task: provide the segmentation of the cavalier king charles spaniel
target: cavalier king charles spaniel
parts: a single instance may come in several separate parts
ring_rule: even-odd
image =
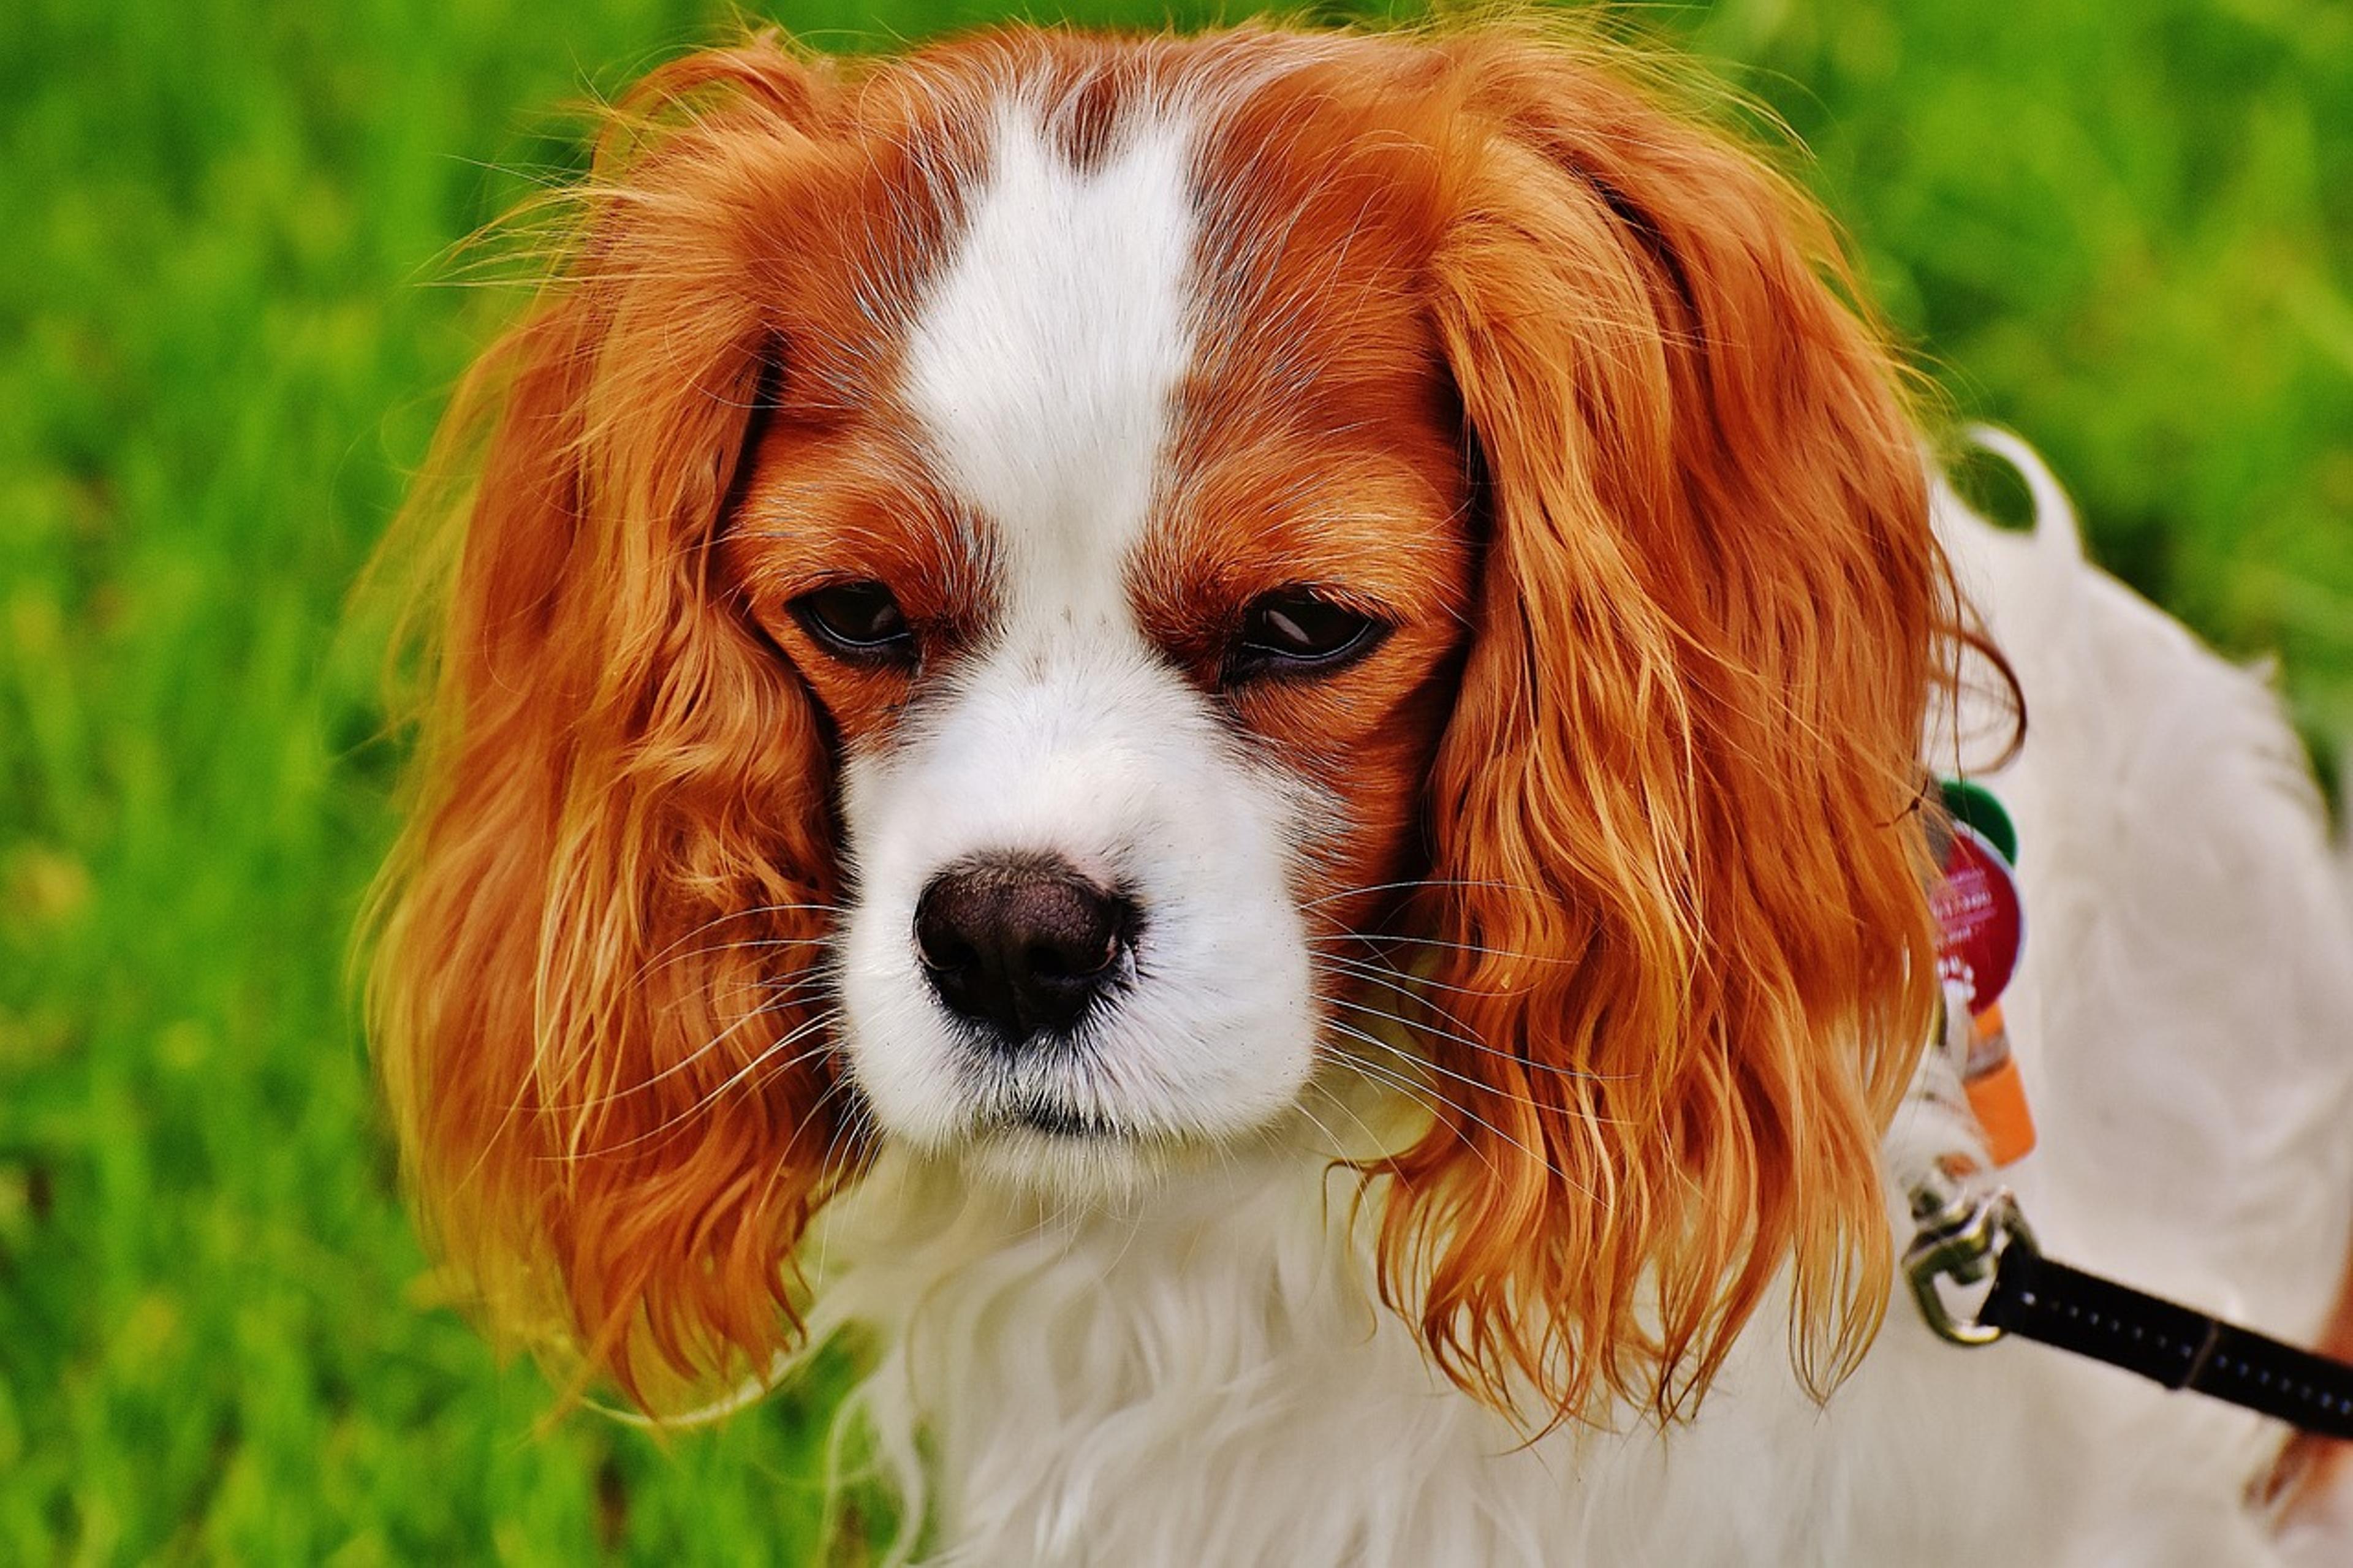
[[[431,668],[410,827],[384,881],[371,1007],[376,1052],[427,1223],[494,1324],[654,1413],[744,1403],[843,1330],[865,1351],[845,1420],[902,1506],[895,1555],[976,1564],[2225,1563],[2352,1560],[2328,1454],[2259,1417],[2028,1343],[1957,1350],[1889,1298],[1913,1177],[1983,1157],[1939,1049],[1932,774],[1972,770],[2021,825],[2031,938],[2005,1013],[2042,1146],[2004,1175],[2052,1252],[2307,1343],[2325,1337],[2353,1232],[2353,929],[2300,753],[2266,689],[2083,562],[2056,487],[2001,437],[2041,502],[2033,533],[1994,531],[1946,486],[1899,363],[1811,204],[1607,46],[1490,26],[1375,36],[1250,27],[1189,39],[1006,29],[877,60],[822,61],[764,36],[660,68],[609,117],[552,282],[461,387],[419,512],[438,518]]]

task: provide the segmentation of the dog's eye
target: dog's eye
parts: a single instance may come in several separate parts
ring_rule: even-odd
[[[1324,671],[1348,663],[1370,651],[1388,628],[1379,621],[1332,602],[1305,588],[1287,588],[1261,595],[1248,606],[1228,665],[1228,679],[1244,679],[1256,674]]]
[[[790,612],[815,640],[839,657],[863,662],[912,663],[915,656],[914,637],[901,606],[888,586],[871,580],[835,584],[802,595],[789,603]]]

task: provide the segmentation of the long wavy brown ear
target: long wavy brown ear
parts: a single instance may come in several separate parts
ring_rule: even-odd
[[[1490,1049],[1447,1056],[1445,1086],[1478,1082],[1397,1165],[1382,1244],[1385,1289],[1414,1309],[1437,1359],[1465,1387],[1573,1417],[1602,1386],[1672,1417],[1696,1401],[1736,1332],[1787,1268],[1800,1370],[1825,1390],[1862,1351],[1883,1302],[1891,1246],[1875,1150],[1930,1024],[1936,993],[1916,800],[1922,717],[1951,625],[1947,573],[1928,525],[1923,454],[1881,340],[1845,306],[1834,242],[1813,207],[1755,160],[1575,55],[1529,40],[1482,35],[1445,44],[1462,99],[1459,214],[1433,267],[1437,320],[1489,487],[1493,514],[1474,642],[1430,785],[1433,945],[1447,1009]]]
[[[369,988],[373,1042],[419,1204],[431,1232],[496,1321],[586,1375],[610,1374],[633,1395],[766,1359],[795,1330],[792,1247],[832,1178],[837,1105],[809,971],[835,877],[826,826],[827,747],[810,700],[749,631],[712,575],[710,549],[751,437],[774,351],[755,287],[791,237],[776,221],[819,152],[807,131],[822,84],[773,45],[760,42],[683,60],[649,79],[617,112],[584,197],[575,251],[533,308],[466,379],[434,458],[459,499],[414,503],[450,531],[451,578],[427,607],[433,691],[420,720],[417,795],[407,830],[377,890],[378,937]]]

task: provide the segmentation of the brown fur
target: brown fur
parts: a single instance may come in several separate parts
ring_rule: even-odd
[[[1507,31],[1305,39],[1258,32],[1123,44],[1014,29],[839,75],[763,38],[667,67],[625,103],[586,192],[570,259],[459,395],[440,460],[466,486],[411,828],[386,879],[373,994],[375,1046],[426,1214],[499,1319],[637,1394],[765,1360],[798,1332],[797,1245],[816,1208],[860,1166],[863,1128],[832,1066],[816,963],[838,888],[828,798],[839,746],[886,744],[910,677],[815,658],[782,605],[829,577],[889,580],[947,656],[985,631],[989,564],[908,438],[890,390],[906,308],[954,226],[952,171],[969,164],[987,84],[1020,70],[1134,89],[1183,72],[1229,84],[1288,50],[1298,67],[1214,134],[1204,181],[1217,217],[1201,266],[1232,300],[1183,399],[1168,504],[1131,587],[1140,623],[1202,681],[1240,607],[1270,586],[1342,580],[1398,627],[1377,657],[1332,679],[1238,694],[1233,717],[1271,756],[1345,803],[1298,895],[1332,930],[1421,942],[1449,1018],[1424,1032],[1446,1092],[1421,1142],[1373,1172],[1385,1289],[1464,1388],[1542,1418],[1583,1411],[1600,1388],[1683,1411],[1787,1264],[1804,1364],[1825,1383],[1861,1352],[1883,1299],[1890,1259],[1874,1151],[1935,1005],[1915,763],[1925,705],[1957,634],[1897,372],[1875,331],[1841,302],[1844,273],[1820,215],[1754,158],[1634,86],[1598,52]],[[1099,156],[1117,106],[1099,86],[1077,95],[1064,133],[1074,157]]]

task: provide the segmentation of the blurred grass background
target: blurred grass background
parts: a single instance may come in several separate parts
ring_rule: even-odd
[[[260,7],[227,0],[16,0],[0,10],[0,1562],[810,1561],[823,1389],[663,1448],[590,1415],[533,1436],[548,1392],[529,1365],[501,1371],[474,1333],[438,1303],[406,1223],[341,972],[346,929],[386,835],[394,750],[381,739],[368,636],[340,629],[347,587],[394,507],[450,381],[517,295],[445,287],[448,247],[527,193],[526,172],[577,166],[573,124],[549,112],[731,26],[706,0],[462,0]],[[1730,0],[1641,13],[1775,110],[1811,149],[1811,180],[1853,231],[1878,295],[1964,411],[2021,428],[2077,493],[2102,557],[2234,655],[2282,654],[2299,719],[2317,737],[2353,732],[2353,9],[2290,0],[2063,0],[2015,9],[1954,0]],[[778,19],[831,48],[920,37],[996,14],[972,0],[807,0]],[[1088,0],[1078,19],[1197,23],[1211,9]]]

